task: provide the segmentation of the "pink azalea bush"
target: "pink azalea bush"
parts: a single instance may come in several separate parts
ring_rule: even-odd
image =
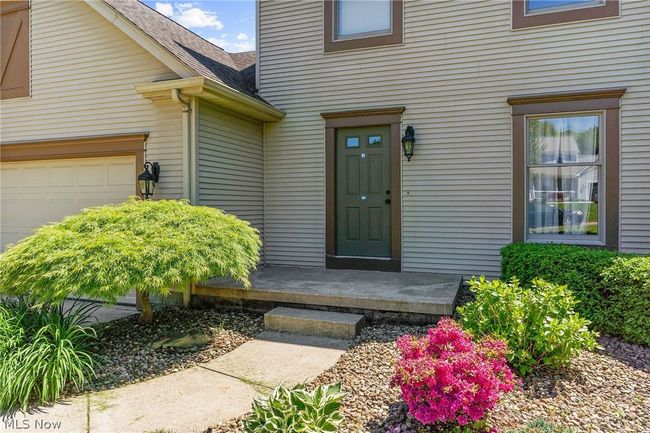
[[[396,340],[401,356],[396,365],[392,385],[400,387],[402,395],[411,415],[424,425],[442,424],[460,427],[466,426],[466,431],[475,431],[488,411],[493,408],[500,398],[500,394],[512,391],[517,381],[507,364],[505,355],[507,351],[507,345],[502,341],[491,338],[485,338],[477,342],[455,322],[450,319],[442,319],[436,327],[429,330],[426,336],[419,338],[409,335],[405,335]]]

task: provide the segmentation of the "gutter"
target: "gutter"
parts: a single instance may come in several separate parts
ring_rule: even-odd
[[[186,78],[139,84],[135,86],[136,91],[144,97],[154,102],[175,99],[171,90],[176,89],[185,96],[205,99],[227,110],[239,113],[256,120],[266,122],[276,122],[282,119],[285,113],[269,104],[260,100],[237,91],[221,83],[203,76]]]

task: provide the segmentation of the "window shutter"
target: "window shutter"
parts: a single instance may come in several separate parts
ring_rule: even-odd
[[[29,96],[30,82],[30,60],[29,49],[30,42],[29,37],[30,33],[29,18],[29,1],[0,1],[0,99],[5,99]]]

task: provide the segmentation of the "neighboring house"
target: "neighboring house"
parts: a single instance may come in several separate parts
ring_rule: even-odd
[[[249,220],[263,232],[265,264],[278,265],[497,275],[500,247],[514,241],[566,242],[650,253],[650,1],[557,0],[550,9],[540,1],[292,1],[262,0],[258,2],[257,66],[252,53],[228,54],[142,4],[130,1],[24,2],[2,2],[2,99],[1,103],[2,245],[19,239],[35,227],[89,205],[120,200],[136,192],[135,178],[145,160],[160,162],[161,177],[153,198],[187,198],[194,203],[218,207]],[[408,126],[414,127],[415,147],[410,160],[402,156],[401,140]],[[533,131],[544,148],[540,160],[526,157]]]

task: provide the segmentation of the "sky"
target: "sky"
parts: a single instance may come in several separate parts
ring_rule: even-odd
[[[184,26],[200,36],[229,52],[239,52],[255,50],[255,0],[218,0],[186,1],[158,1],[144,0],[143,2],[154,9]]]

